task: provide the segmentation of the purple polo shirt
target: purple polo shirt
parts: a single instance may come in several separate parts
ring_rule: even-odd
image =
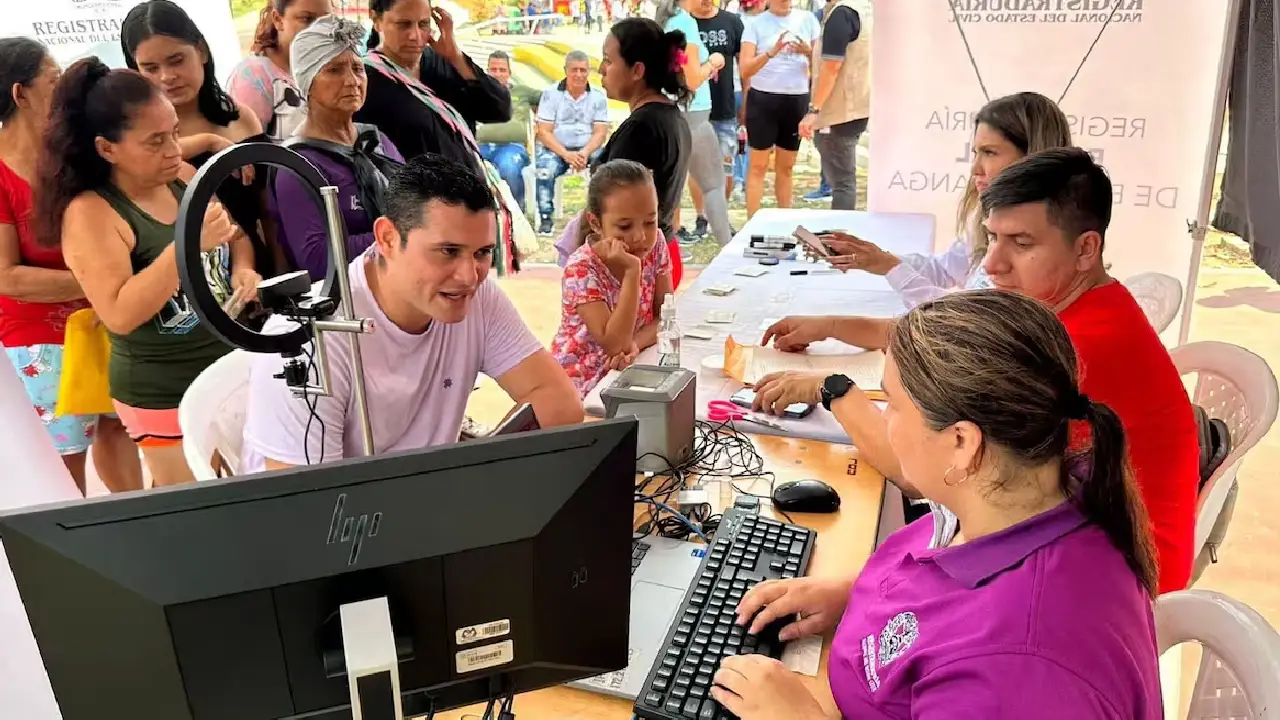
[[[1152,604],[1133,572],[1100,528],[1088,523],[1072,503],[1064,504],[1005,530],[950,548],[945,547],[954,534],[954,525],[923,518],[894,534],[873,554],[856,581],[831,649],[829,669],[831,689],[844,718],[910,718],[920,720],[1094,720],[1163,720]]]

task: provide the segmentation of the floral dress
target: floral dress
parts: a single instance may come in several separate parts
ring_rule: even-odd
[[[588,242],[576,249],[566,263],[562,279],[562,320],[550,350],[584,398],[608,372],[608,356],[603,347],[591,334],[577,308],[591,302],[604,302],[611,311],[615,308],[623,286]],[[641,278],[640,299],[634,331],[638,330],[654,321],[655,295],[659,276],[671,273],[672,265],[666,243],[660,239],[641,261]]]

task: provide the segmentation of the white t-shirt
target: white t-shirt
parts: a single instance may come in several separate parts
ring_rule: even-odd
[[[789,32],[793,38],[803,40],[812,47],[820,41],[821,27],[813,13],[795,8],[785,18],[768,11],[755,15],[750,22],[744,24],[743,43],[754,43],[757,53],[767,53],[773,48],[784,31]],[[761,91],[784,94],[801,95],[810,93],[810,55],[795,52],[788,48],[769,60],[750,80],[750,87]]]
[[[369,288],[366,269],[377,249],[371,248],[351,263],[349,274],[356,316],[373,320],[374,332],[360,337],[366,392],[376,454],[412,450],[457,442],[469,397],[479,373],[498,378],[543,348],[493,278],[481,284],[463,321],[452,324],[433,323],[423,334],[409,334],[392,323],[379,308]],[[354,404],[349,344],[354,336],[346,333],[324,334],[330,371],[331,397],[314,398],[316,420],[307,425],[311,414],[305,401],[294,396],[283,380],[273,377],[283,368],[284,359],[276,355],[257,355],[251,370],[241,473],[262,472],[266,458],[293,465],[319,464],[322,455],[325,462],[363,455],[361,430]],[[267,332],[286,329],[290,321],[273,319],[266,328]]]

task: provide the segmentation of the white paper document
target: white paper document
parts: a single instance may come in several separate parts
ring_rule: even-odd
[[[809,676],[816,677],[819,671],[823,641],[822,636],[809,636],[789,642],[785,647],[781,659],[783,665],[794,672]]]
[[[754,384],[767,375],[778,372],[795,371],[846,375],[859,387],[865,390],[881,390],[886,355],[881,351],[870,351],[848,354],[819,354],[782,352],[773,348],[756,346],[749,348],[749,358],[742,381],[746,384]]]

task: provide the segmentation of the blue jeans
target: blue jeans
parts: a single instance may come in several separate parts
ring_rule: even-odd
[[[554,190],[556,180],[567,172],[570,166],[565,160],[548,149],[540,147],[537,149],[536,166],[536,194],[540,220],[548,220],[554,217]],[[600,156],[602,149],[597,149],[588,157],[588,165],[595,162]]]
[[[484,143],[479,146],[482,157],[487,161],[494,165],[499,174],[508,185],[521,210],[526,212],[525,203],[526,195],[522,170],[530,164],[530,158],[524,146],[513,143],[496,144],[492,143]]]

